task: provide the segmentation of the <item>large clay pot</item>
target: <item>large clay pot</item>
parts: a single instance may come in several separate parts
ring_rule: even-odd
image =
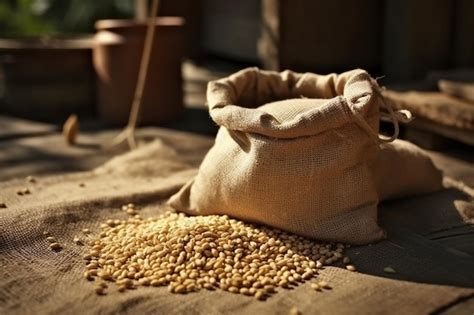
[[[97,32],[94,45],[93,60],[98,79],[98,111],[100,116],[104,121],[112,123],[123,124],[127,122],[137,82],[138,73],[144,45],[144,40],[147,28],[146,24],[130,20],[101,20],[96,23]],[[144,124],[159,124],[175,120],[183,110],[183,98],[181,65],[184,49],[184,19],[177,17],[161,17],[156,19],[156,26],[154,44],[152,49],[148,73],[143,94],[139,123]]]
[[[0,64],[4,79],[4,101],[1,110],[9,114],[26,118],[56,122],[61,121],[73,113],[85,116],[92,116],[94,108],[94,92],[95,88],[94,75],[92,64],[92,36],[70,38],[58,38],[0,39]]]

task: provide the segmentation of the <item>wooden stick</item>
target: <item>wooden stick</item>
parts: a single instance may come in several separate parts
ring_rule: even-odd
[[[126,140],[128,143],[131,150],[137,147],[135,136],[135,130],[138,122],[142,101],[143,94],[150,61],[151,52],[152,50],[156,26],[156,20],[155,18],[157,14],[160,0],[153,0],[152,4],[152,8],[150,13],[142,55],[134,97],[131,108],[128,124],[121,133],[112,140],[111,147],[119,144]]]
[[[149,14],[148,13],[148,0],[135,0],[135,20],[139,22],[144,22],[146,21]]]

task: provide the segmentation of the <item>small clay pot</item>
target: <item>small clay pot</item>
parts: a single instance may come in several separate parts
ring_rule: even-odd
[[[102,120],[110,123],[123,124],[127,122],[136,86],[137,80],[147,27],[146,23],[142,23],[131,20],[101,20],[96,23],[97,33],[94,38],[95,42],[93,56],[93,62],[97,74],[98,92],[98,112]],[[183,96],[181,66],[184,50],[184,19],[177,17],[158,17],[156,21],[155,36],[142,101],[139,123],[144,124],[157,124],[169,122],[176,119],[183,112]]]
[[[4,77],[4,101],[2,107],[4,112],[25,118],[57,122],[61,121],[73,113],[91,116],[94,110],[95,90],[94,74],[92,64],[92,49],[93,43],[92,36],[82,36],[80,37],[30,38],[18,39],[0,39],[0,64]]]

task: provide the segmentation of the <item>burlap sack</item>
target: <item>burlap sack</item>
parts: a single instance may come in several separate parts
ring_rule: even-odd
[[[429,193],[435,192],[442,189],[442,181],[443,175],[441,171],[435,167],[429,155],[423,150],[417,146],[409,142],[397,139],[394,142],[381,144],[379,154],[373,166],[375,181],[380,200],[387,200]]]
[[[385,234],[377,223],[377,209],[378,197],[370,167],[377,155],[379,142],[378,133],[382,102],[376,82],[364,70],[356,70],[337,75],[300,74],[289,71],[279,73],[249,68],[223,79],[209,83],[207,94],[211,117],[221,127],[217,135],[215,144],[205,158],[195,179],[184,186],[169,202],[172,207],[190,214],[225,214],[247,221],[265,224],[311,238],[357,244],[364,244],[381,239]],[[391,118],[398,116],[392,112]]]

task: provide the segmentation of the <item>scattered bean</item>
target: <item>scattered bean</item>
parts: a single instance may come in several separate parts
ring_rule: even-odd
[[[98,295],[106,295],[106,291],[104,287],[100,286],[99,286],[95,288],[95,293]]]
[[[73,241],[76,245],[84,245],[83,241],[78,237],[76,236],[74,236]]]
[[[294,306],[290,309],[289,314],[290,315],[302,315],[302,312],[295,306]]]
[[[108,220],[100,226],[98,237],[91,236],[87,243],[88,251],[83,257],[86,262],[85,278],[91,280],[98,278],[116,284],[120,292],[139,286],[168,286],[169,292],[181,294],[197,291],[201,289],[213,290],[217,288],[233,293],[252,296],[261,301],[277,292],[277,288],[289,288],[318,276],[318,271],[324,266],[344,257],[343,253],[344,245],[319,243],[281,231],[249,224],[223,216],[187,216],[183,214],[169,213],[156,218],[144,219],[137,215],[133,216],[126,220]],[[137,211],[134,204],[126,204],[120,208],[126,212]],[[311,284],[311,288],[330,288],[325,282]],[[82,229],[85,234],[92,233],[87,229]],[[75,236],[74,243],[80,239]]]
[[[397,271],[393,268],[389,266],[388,266],[383,269],[385,273],[395,274],[396,272]]]
[[[48,246],[52,249],[57,251],[62,249],[62,246],[58,243],[54,242],[52,243]]]

